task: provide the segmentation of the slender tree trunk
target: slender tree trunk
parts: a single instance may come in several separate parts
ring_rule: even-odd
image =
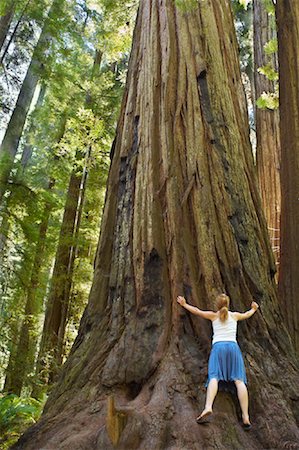
[[[48,228],[49,220],[53,205],[52,201],[46,201],[44,207],[42,218],[39,228],[39,234],[35,249],[35,255],[33,261],[30,281],[28,283],[28,288],[25,297],[26,301],[25,306],[24,317],[18,338],[18,342],[16,346],[10,354],[9,362],[6,371],[6,378],[4,387],[4,391],[14,393],[20,396],[24,383],[29,385],[28,375],[32,375],[37,349],[37,345],[39,328],[38,325],[39,315],[42,309],[43,297],[40,284],[41,272],[45,265],[45,260],[47,260],[46,247],[46,239]],[[59,126],[57,130],[57,142],[59,143],[63,136],[65,131],[66,119],[65,115],[62,115]],[[49,196],[55,185],[55,178],[49,180],[48,189]]]
[[[0,148],[0,162],[1,166],[0,175],[0,202],[7,187],[7,185],[20,139],[22,135],[26,119],[35,90],[43,68],[43,63],[41,56],[49,45],[50,37],[48,29],[48,22],[51,18],[59,3],[59,0],[55,0],[52,6],[42,31],[38,42],[33,53],[32,59],[23,82],[15,107],[9,122]]]
[[[76,166],[71,175],[66,200],[65,208],[60,233],[59,241],[55,259],[55,262],[45,316],[44,324],[37,365],[37,375],[41,382],[34,388],[32,396],[39,397],[41,392],[47,389],[47,384],[53,380],[62,362],[62,353],[70,291],[72,274],[70,270],[72,265],[71,260],[75,242],[75,232],[78,208],[78,204],[80,197],[80,190],[82,178],[82,173]]]
[[[3,16],[0,17],[0,53],[6,38],[14,13],[14,6],[12,1],[8,6]]]
[[[39,77],[38,72],[41,68],[37,60],[33,58],[29,67],[20,92],[18,98],[17,102],[5,133],[0,149],[0,162],[1,166],[0,179],[0,200],[1,200],[6,190],[7,185],[20,139],[22,134],[26,119],[29,109]]]
[[[60,327],[58,331],[57,361],[60,367],[63,361],[64,353],[65,336],[67,323],[69,319],[69,308],[71,300],[71,291],[73,283],[74,265],[77,254],[79,235],[82,215],[85,195],[86,185],[88,172],[86,165],[83,171],[79,194],[78,199],[78,204],[75,222],[74,237],[74,244],[71,249],[69,264],[67,272],[68,273],[67,282],[65,288],[65,306],[63,310],[63,314]],[[87,160],[90,155],[90,152],[87,153]]]
[[[4,61],[5,58],[12,43],[15,39],[20,26],[23,20],[27,8],[32,0],[28,0],[23,9],[16,23],[15,24],[10,36],[9,40],[3,51],[1,55],[0,62],[1,65],[3,65]],[[14,6],[12,6],[13,10],[13,14],[14,12]],[[12,19],[13,18],[9,19],[12,20]]]
[[[0,231],[0,267],[2,264],[2,262],[5,255],[6,244],[9,233],[10,225],[9,215],[10,205],[13,195],[11,191],[5,201],[5,205],[3,205],[3,209],[1,213],[2,218],[1,222]],[[14,177],[14,182],[19,180],[21,173],[25,170],[32,155],[33,147],[30,142],[30,137],[34,134],[36,127],[36,123],[33,121],[30,126],[28,131],[26,140],[25,144],[23,148],[22,155],[20,163],[20,167],[17,173]],[[41,106],[43,102],[46,88],[45,84],[43,84],[40,89],[40,90],[36,104],[36,108]]]
[[[51,203],[46,201],[42,221],[40,225],[38,241],[36,247],[30,283],[28,289],[25,310],[25,317],[22,323],[19,339],[16,351],[11,353],[9,363],[6,372],[6,378],[4,387],[4,391],[20,395],[25,382],[28,386],[27,376],[33,372],[35,359],[38,336],[38,321],[42,306],[40,298],[37,293],[39,287],[40,275],[42,267],[44,267],[46,237],[51,210]],[[54,182],[49,183],[49,191],[54,187]]]
[[[275,258],[278,266],[279,260],[280,228],[280,207],[281,202],[280,185],[280,144],[279,121],[279,110],[261,109],[256,107],[255,111],[256,123],[256,132],[257,146],[256,155],[259,185],[271,243]],[[271,24],[263,0],[254,0],[254,38],[255,84],[256,100],[261,96],[263,92],[274,92],[274,83],[258,72],[257,69],[270,63],[274,69],[278,70],[277,54],[269,55],[265,53],[264,46],[268,41],[276,37],[276,32],[271,28]]]
[[[32,120],[26,134],[24,146],[22,152],[21,162],[20,160],[22,170],[25,170],[31,158],[33,150],[33,146],[31,141],[35,134],[37,127],[37,122],[34,120]],[[38,97],[35,107],[35,111],[42,106],[45,97],[46,91],[46,84],[42,83],[39,90]]]
[[[95,263],[94,280],[88,305],[84,313],[78,335],[58,383],[51,392],[40,422],[27,431],[14,448],[104,449],[239,449],[282,448],[296,444],[299,438],[298,423],[299,414],[297,386],[299,370],[279,309],[274,280],[275,267],[259,196],[249,138],[247,111],[238,61],[237,46],[229,0],[177,3],[190,6],[185,12],[171,0],[141,0],[134,35],[126,88],[112,153],[112,160],[100,237]],[[184,292],[190,302],[203,309],[211,309],[216,294],[224,290],[231,296],[232,310],[246,310],[254,297],[262,308],[252,319],[239,325],[239,342],[245,358],[251,398],[250,410],[255,429],[249,437],[238,422],[234,400],[226,393],[219,393],[214,410],[214,420],[208,428],[197,425],[195,419],[203,405],[211,331],[209,322],[191,315],[177,305],[176,296]]]
[[[279,286],[280,300],[290,333],[293,338],[297,350],[299,353],[299,304],[298,300],[299,284],[299,157],[299,65],[298,55],[299,35],[299,3],[286,0],[278,0],[277,8],[278,41],[280,93],[280,104],[281,162],[281,188],[282,192],[281,211],[281,248]]]
[[[54,380],[63,360],[63,355],[65,334],[70,298],[77,241],[79,232],[87,177],[87,168],[86,164],[82,171],[78,170],[78,167],[74,167],[70,180],[66,201],[65,209],[61,227],[59,242],[56,255],[51,287],[46,311],[43,331],[37,365],[37,375],[40,381],[33,390],[32,395],[38,398],[47,388],[48,383]],[[100,66],[103,53],[97,50],[95,56],[91,77],[95,76],[97,68]],[[87,106],[92,107],[93,101],[88,92],[85,101]],[[82,152],[77,152],[76,159],[81,165],[83,156]],[[87,165],[91,151],[90,147],[85,156]]]

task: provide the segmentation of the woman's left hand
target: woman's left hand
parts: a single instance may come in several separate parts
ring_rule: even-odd
[[[182,296],[178,296],[177,298],[177,302],[182,306],[186,305],[186,299]]]
[[[251,308],[255,310],[256,311],[259,307],[259,305],[257,303],[253,301],[251,304]]]

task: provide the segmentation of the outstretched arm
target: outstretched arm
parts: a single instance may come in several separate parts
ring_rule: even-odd
[[[259,307],[259,306],[256,302],[252,302],[251,305],[251,309],[244,313],[235,312],[233,313],[236,320],[243,320],[247,319],[253,315]]]
[[[212,311],[205,311],[201,310],[198,308],[188,304],[185,299],[184,297],[180,296],[177,297],[177,302],[182,306],[193,314],[194,314],[206,319],[213,320],[216,318],[216,313]]]

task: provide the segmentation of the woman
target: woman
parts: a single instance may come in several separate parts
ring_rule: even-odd
[[[191,313],[212,321],[213,331],[212,349],[209,357],[208,370],[207,391],[205,407],[202,413],[196,419],[198,423],[203,423],[207,417],[212,414],[212,408],[214,400],[218,390],[218,380],[230,381],[234,381],[236,385],[238,397],[242,412],[243,425],[246,430],[251,428],[248,411],[248,398],[246,373],[242,355],[236,339],[237,325],[237,321],[243,320],[249,318],[255,313],[259,306],[256,302],[251,302],[251,309],[244,313],[234,312],[228,311],[230,298],[225,294],[221,294],[216,297],[217,308],[217,312],[209,311],[204,311],[187,303],[184,297],[180,296],[177,297],[177,302]]]

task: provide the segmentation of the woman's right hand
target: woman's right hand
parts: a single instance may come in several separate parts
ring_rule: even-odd
[[[186,305],[186,299],[184,297],[180,296],[177,297],[177,302],[182,306]]]
[[[255,310],[256,311],[259,307],[259,305],[257,303],[253,301],[251,304],[251,308]]]

